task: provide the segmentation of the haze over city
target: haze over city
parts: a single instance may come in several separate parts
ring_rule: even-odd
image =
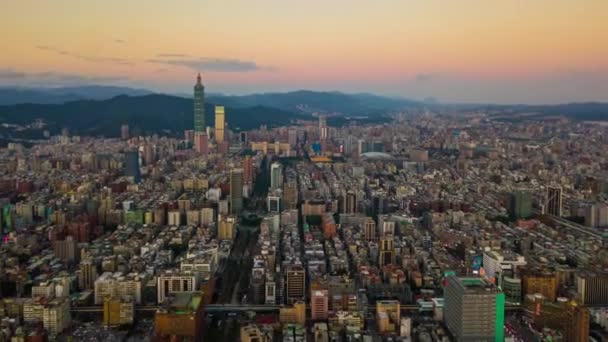
[[[34,1],[9,1],[1,7],[0,100],[0,342],[474,342],[608,342],[608,0],[374,0],[178,0]]]
[[[167,93],[188,93],[193,73],[202,72],[210,92],[233,94],[288,91],[301,89],[364,92],[418,99],[433,97],[445,102],[542,104],[590,101],[608,101],[608,23],[605,19],[608,3],[602,0],[571,1],[566,0],[514,1],[499,2],[478,0],[454,1],[343,0],[325,1],[193,1],[122,1],[84,2],[60,0],[56,1],[14,1],[3,5],[0,15],[3,49],[0,59],[0,86],[51,86],[93,84],[108,84],[139,87]]]

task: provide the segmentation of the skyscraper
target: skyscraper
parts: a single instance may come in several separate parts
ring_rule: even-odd
[[[282,186],[282,167],[280,163],[276,162],[273,162],[271,166],[271,189],[280,189]]]
[[[444,318],[446,325],[457,341],[504,341],[504,313],[505,295],[485,278],[461,278],[454,276],[448,276],[447,283],[444,291],[445,295]]]
[[[562,186],[549,186],[547,189],[547,193],[546,212],[550,215],[561,217],[562,213]]]
[[[205,132],[205,112],[204,91],[204,87],[201,82],[200,72],[197,77],[197,82],[194,88],[194,132]]]
[[[235,214],[239,214],[242,209],[243,205],[243,169],[233,169],[230,173],[230,201],[231,213]]]
[[[223,106],[215,106],[215,138],[216,142],[223,142],[225,139],[225,111]]]
[[[322,115],[320,116],[319,117],[319,126],[320,138],[321,140],[325,140],[327,139],[329,134],[328,133],[327,120],[326,116]]]
[[[137,150],[131,150],[126,152],[125,153],[125,176],[132,177],[135,183],[139,183],[141,180],[140,168],[139,159],[139,154]]]
[[[509,213],[512,218],[517,219],[524,219],[529,218],[532,214],[532,195],[530,191],[521,189],[523,190],[517,190],[510,194],[509,203]]]
[[[287,300],[288,304],[290,304],[305,298],[305,292],[306,288],[305,283],[305,272],[302,266],[295,265],[288,267],[286,274],[286,288]]]
[[[245,157],[242,161],[242,167],[244,171],[244,183],[247,184],[251,184],[253,181],[254,176],[254,172],[253,159],[249,156],[245,156]]]

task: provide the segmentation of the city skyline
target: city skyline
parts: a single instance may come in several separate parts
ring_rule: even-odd
[[[539,1],[532,3],[488,3],[476,0],[448,4],[438,1],[420,3],[387,0],[377,3],[338,0],[327,4],[315,2],[289,4],[279,1],[266,1],[255,6],[245,2],[205,2],[184,1],[177,4],[106,1],[103,5],[60,1],[51,4],[27,2],[7,5],[0,16],[0,30],[7,32],[5,53],[0,58],[0,86],[51,86],[93,84],[109,84],[145,88],[168,93],[191,93],[193,73],[202,72],[208,91],[235,94],[290,91],[300,89],[366,92],[419,99],[436,96],[441,102],[512,103],[558,103],[608,100],[608,24],[603,19],[608,3],[594,0],[577,3],[569,1]]]

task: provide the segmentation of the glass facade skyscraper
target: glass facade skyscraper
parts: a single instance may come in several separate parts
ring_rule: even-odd
[[[205,110],[204,91],[204,87],[201,82],[201,77],[199,73],[197,77],[197,82],[194,88],[194,131],[200,133],[204,133],[206,125],[205,124]]]

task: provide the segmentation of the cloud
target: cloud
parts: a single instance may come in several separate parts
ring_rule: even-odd
[[[424,82],[436,79],[437,78],[440,76],[438,73],[420,73],[416,75],[414,79],[417,82]]]
[[[26,74],[22,72],[15,71],[11,69],[0,69],[0,79],[21,79],[26,77]]]
[[[147,61],[150,63],[162,64],[186,67],[197,71],[220,72],[248,72],[262,70],[270,70],[273,68],[259,66],[255,61],[246,61],[237,59],[223,58],[206,58],[208,57],[196,58],[178,54],[158,54],[159,57],[163,56],[167,58],[151,59]]]
[[[131,61],[123,58],[108,57],[92,56],[79,54],[79,53],[51,46],[43,45],[38,45],[35,47],[41,50],[50,52],[65,56],[67,56],[89,62],[96,63],[111,63],[121,65],[131,65],[135,64]]]
[[[77,85],[120,82],[129,80],[128,78],[120,76],[94,76],[75,74],[52,72],[54,71],[34,72],[30,73],[9,69],[0,69],[0,81],[5,81],[2,83],[18,83],[24,85],[53,86]]]
[[[156,57],[167,58],[182,58],[191,57],[189,56],[184,54],[172,53],[161,53],[156,55],[158,56]]]

